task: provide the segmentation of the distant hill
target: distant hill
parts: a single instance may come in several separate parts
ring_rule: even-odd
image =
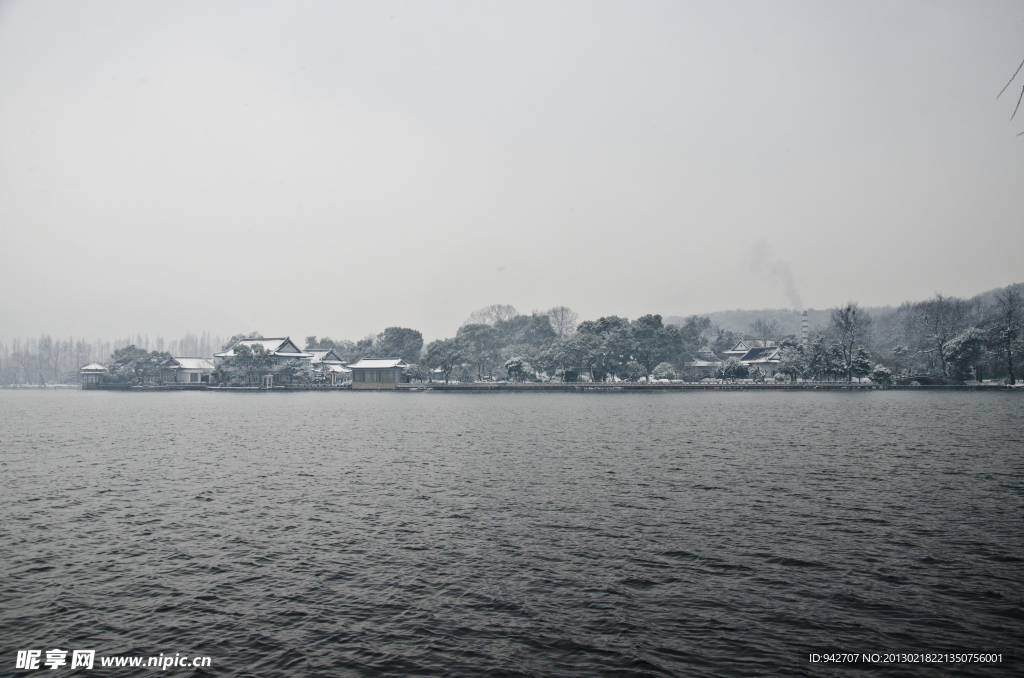
[[[779,329],[782,335],[787,335],[791,334],[799,336],[801,331],[801,312],[790,309],[772,309],[750,310],[738,309],[701,314],[708,316],[714,324],[724,329],[739,333],[749,333],[751,324],[757,319],[762,318],[766,320],[776,319],[779,324]],[[830,310],[807,309],[809,326],[811,331],[825,327],[828,323]],[[668,316],[663,320],[667,324],[683,324],[685,318],[678,316]]]
[[[975,299],[980,299],[984,307],[985,306],[990,306],[995,303],[995,294],[1000,291],[1007,288],[996,288],[982,293],[976,296]],[[1014,289],[1024,295],[1024,283],[1018,283],[1007,286],[1012,289]]]
[[[791,309],[772,309],[750,310],[738,309],[701,314],[708,316],[713,323],[724,329],[739,333],[749,333],[751,324],[758,318],[769,320],[774,319],[778,321],[781,334],[786,335],[791,334],[799,336],[801,329],[801,312]],[[827,327],[831,309],[807,309],[809,328],[812,332]],[[1003,288],[996,288],[977,295],[974,299],[980,299],[984,305],[989,306],[994,303],[994,295]],[[885,306],[881,307],[865,307],[866,311],[876,318],[894,311],[896,307]],[[663,321],[667,324],[681,325],[685,320],[680,316],[666,316]],[[1024,294],[1024,283],[1018,283],[1010,286]]]

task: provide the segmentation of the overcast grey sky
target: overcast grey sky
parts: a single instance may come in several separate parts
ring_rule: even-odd
[[[246,331],[356,339],[394,324],[415,327],[429,339],[451,335],[472,310],[494,303],[513,303],[521,312],[567,304],[586,318],[787,306],[829,307],[852,298],[873,306],[942,293],[966,295],[1024,280],[1024,115],[1009,120],[1020,89],[995,97],[1024,57],[1024,2],[611,2],[175,2],[3,2],[0,16],[0,340],[46,333],[93,337]]]

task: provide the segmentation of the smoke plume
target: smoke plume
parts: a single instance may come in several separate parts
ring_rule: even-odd
[[[773,249],[766,240],[762,239],[754,242],[751,253],[751,269],[755,274],[776,286],[780,286],[787,301],[795,310],[803,310],[802,301],[792,272],[790,263],[780,258],[776,257]]]

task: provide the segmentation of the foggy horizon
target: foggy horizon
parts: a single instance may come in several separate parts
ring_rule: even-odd
[[[8,260],[0,271],[0,342],[46,334],[111,339],[137,333],[167,337],[206,331],[226,337],[255,329],[267,336],[361,338],[395,325],[419,329],[426,340],[451,336],[472,310],[507,303],[526,313],[565,304],[586,318],[687,315],[735,309],[828,308],[856,299],[863,306],[896,305],[940,293],[966,297],[1018,282],[1024,233],[1019,179],[1024,173],[1024,121],[1010,119],[1017,91],[995,98],[1024,56],[1024,7],[1017,3],[810,4],[463,4],[85,3],[0,3],[0,224]]]
[[[231,331],[213,331],[208,328],[190,328],[168,335],[136,330],[128,331],[116,336],[101,335],[91,336],[73,332],[67,335],[54,335],[55,340],[70,337],[91,342],[97,341],[117,347],[134,344],[147,349],[161,350],[186,338],[197,342],[204,336],[214,350],[221,350],[232,337],[240,335],[251,337],[258,335],[267,338],[289,338],[298,343],[311,336],[326,339],[355,341],[378,336],[386,327],[357,336],[334,335],[312,331],[299,333],[265,331],[259,327],[243,329],[238,327]],[[826,308],[799,306],[753,309],[734,308],[713,310],[688,316],[721,316],[739,313],[743,314],[762,313],[771,318],[781,312],[791,311],[797,314],[801,311],[826,312],[843,304],[837,304]],[[0,346],[9,345],[15,341],[31,341],[41,336],[49,336],[48,332],[34,334],[15,334],[9,337],[0,337]],[[453,336],[461,326],[474,322],[468,313],[467,318],[449,330],[436,336],[423,335],[425,343],[449,336]],[[719,324],[722,328],[743,334],[753,334],[746,323],[727,322]],[[896,309],[904,302],[877,306],[862,305],[856,300],[847,300],[857,304],[865,310]],[[683,322],[687,315],[657,313],[667,323]],[[579,320],[595,320],[599,317],[620,316],[631,320],[637,318],[614,313],[605,313],[600,316],[590,317],[580,316]],[[544,314],[553,309],[515,309],[520,314]],[[810,323],[810,330],[821,331],[825,320],[819,319]],[[985,290],[977,294],[965,295],[969,299],[995,290]],[[1023,283],[1012,283],[1008,287],[1022,287]],[[925,299],[903,301],[920,304]],[[399,322],[386,326],[388,327],[404,326]]]

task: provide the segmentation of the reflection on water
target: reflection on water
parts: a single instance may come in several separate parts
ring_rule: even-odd
[[[92,648],[99,654],[181,652],[213,656],[212,674],[241,676],[374,675],[828,675],[836,669],[808,664],[809,652],[1003,652],[1004,665],[992,667],[900,667],[873,671],[879,675],[1013,675],[1024,626],[1024,463],[1023,400],[1015,393],[795,393],[537,394],[309,393],[275,394],[54,392],[0,392],[2,626],[4,672],[12,670],[15,649]]]

